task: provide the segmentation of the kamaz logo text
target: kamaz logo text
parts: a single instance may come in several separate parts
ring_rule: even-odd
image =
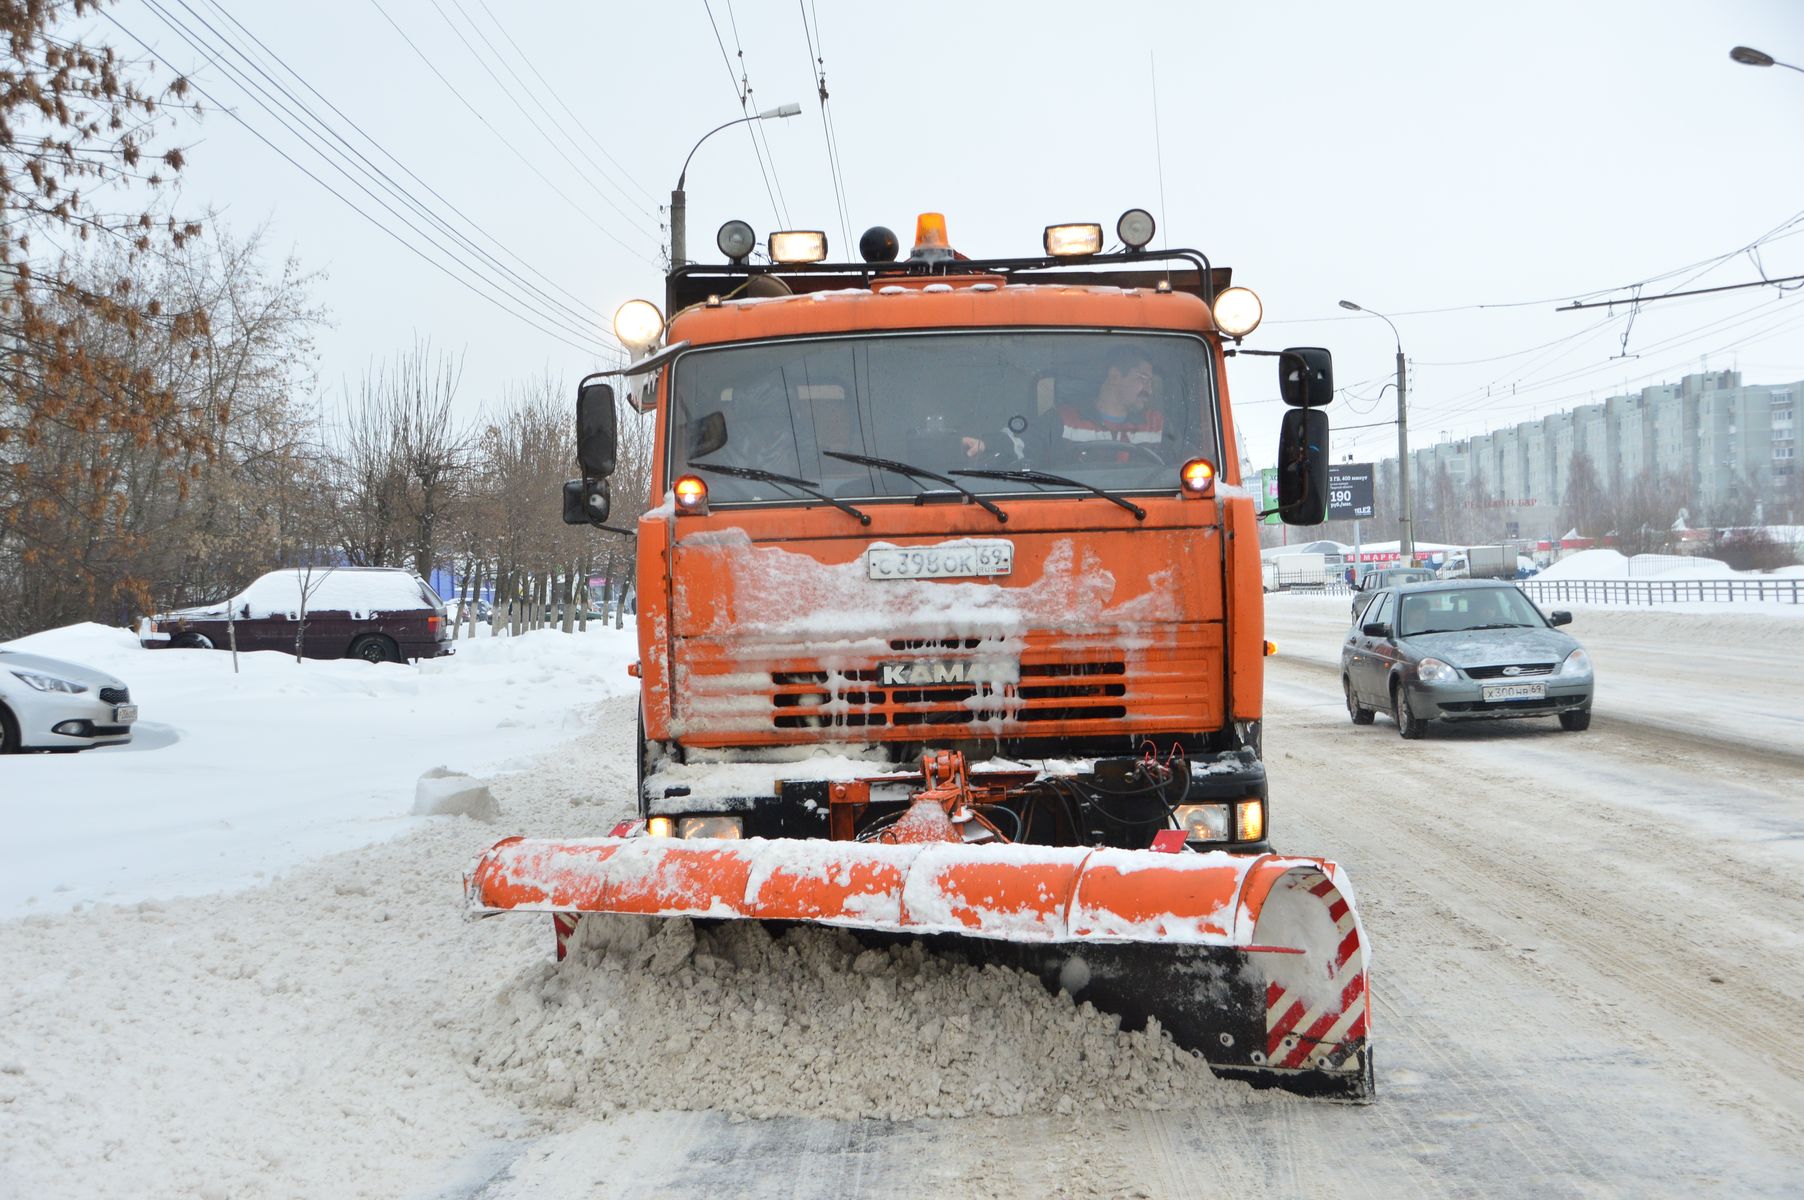
[[[953,684],[1003,684],[1017,682],[1019,675],[1018,667],[1012,663],[978,662],[967,660],[915,660],[880,663],[880,683],[885,686],[919,686]]]

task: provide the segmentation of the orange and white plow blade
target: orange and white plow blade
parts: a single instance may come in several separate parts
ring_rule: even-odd
[[[1217,1072],[1312,1095],[1369,1101],[1372,1087],[1365,942],[1348,885],[1336,864],[1312,858],[939,843],[892,845],[806,840],[687,841],[613,837],[575,840],[507,839],[483,854],[466,878],[466,901],[474,914],[532,910],[555,915],[559,958],[582,913],[611,913],[815,923],[852,929],[869,938],[919,938],[976,960],[1016,966],[1136,1024],[1155,1018],[1178,1044],[1201,1053]]]

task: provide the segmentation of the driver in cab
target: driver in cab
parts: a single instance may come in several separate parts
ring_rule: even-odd
[[[1117,348],[1105,360],[1105,370],[1095,398],[1085,405],[1063,404],[1059,407],[1061,445],[1065,458],[1105,462],[1128,462],[1131,456],[1127,445],[1155,445],[1164,439],[1163,412],[1154,399],[1159,377],[1150,359],[1134,348]],[[1111,452],[1108,443],[1120,444],[1121,449]]]

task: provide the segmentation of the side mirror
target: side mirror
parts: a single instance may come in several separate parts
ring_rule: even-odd
[[[1319,525],[1325,520],[1328,502],[1329,424],[1326,414],[1315,408],[1294,408],[1284,413],[1281,424],[1278,475],[1278,512],[1283,523],[1295,525]]]
[[[576,479],[565,481],[563,488],[563,523],[570,525],[602,525],[607,519],[611,510],[611,499],[606,479]]]
[[[1562,626],[1570,624],[1572,620],[1572,615],[1570,611],[1561,610],[1552,612],[1549,616],[1549,624],[1552,626]]]
[[[1331,352],[1319,347],[1292,347],[1279,353],[1280,394],[1287,405],[1298,408],[1319,408],[1327,406],[1334,398]]]
[[[697,421],[691,429],[687,457],[692,460],[710,454],[726,445],[728,440],[727,423],[723,413],[716,411],[708,414]]]
[[[586,476],[599,479],[611,475],[616,468],[617,438],[615,395],[612,386],[601,382],[591,382],[580,386],[577,404],[577,458]]]
[[[1378,638],[1389,638],[1391,633],[1390,626],[1382,623],[1367,623],[1361,626],[1363,636]]]

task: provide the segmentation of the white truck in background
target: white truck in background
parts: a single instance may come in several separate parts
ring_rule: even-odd
[[[1437,572],[1437,577],[1443,579],[1482,578],[1514,579],[1517,568],[1517,553],[1515,548],[1495,545],[1469,547],[1465,551],[1452,553]]]
[[[1262,563],[1264,592],[1272,592],[1301,587],[1322,587],[1327,581],[1327,556],[1322,553],[1299,552],[1286,554],[1270,554],[1265,556]]]

